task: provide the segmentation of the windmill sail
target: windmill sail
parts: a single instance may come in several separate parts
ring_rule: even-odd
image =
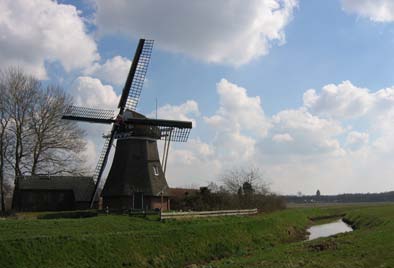
[[[140,125],[159,126],[165,127],[184,128],[192,128],[192,122],[188,121],[169,120],[161,119],[140,118],[130,118],[125,121],[126,124]]]
[[[91,108],[72,106],[68,106],[62,117],[62,119],[87,122],[93,123],[97,123],[110,124],[114,122],[114,110],[97,109]]]
[[[121,115],[125,109],[135,110],[139,100],[149,63],[153,47],[154,40],[150,40],[140,39],[129,73],[126,81],[118,107]]]
[[[114,125],[109,136],[105,140],[104,145],[99,158],[98,162],[96,166],[95,171],[93,178],[94,179],[96,183],[95,188],[92,194],[90,202],[90,208],[93,208],[97,193],[101,180],[104,171],[113,142],[115,133],[115,127]]]
[[[164,140],[168,139],[167,140],[175,142],[187,142],[191,129],[192,128],[176,128],[164,127],[160,127],[161,133],[161,139]]]
[[[155,127],[160,131],[160,135],[159,139],[168,139],[175,142],[187,142],[189,134],[192,127],[192,122],[188,121],[168,120],[159,119],[139,118],[131,118],[125,121],[126,124],[131,124],[135,126],[149,126],[150,128]]]

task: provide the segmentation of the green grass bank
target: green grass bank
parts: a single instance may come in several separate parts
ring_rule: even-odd
[[[277,267],[394,267],[393,239],[394,229],[394,206],[370,207],[353,207],[347,207],[290,209],[269,214],[263,214],[251,217],[232,217],[177,221],[160,222],[153,218],[148,219],[125,216],[103,216],[81,219],[61,219],[39,220],[35,219],[17,220],[8,219],[0,221],[0,267],[156,267]],[[307,242],[296,242],[303,239],[306,227],[313,223],[308,218],[345,213],[346,218],[356,226],[357,230],[347,235]],[[326,250],[317,250],[313,243],[329,243]],[[348,260],[353,262],[354,266],[344,266]],[[376,263],[379,265],[365,266]]]
[[[394,205],[375,206],[375,205],[371,207],[358,207],[356,206],[340,208],[336,211],[346,213],[345,220],[351,224],[355,229],[352,233],[340,234],[333,237],[326,238],[322,238],[312,241],[301,241],[293,243],[284,243],[272,248],[262,250],[260,249],[255,250],[246,256],[235,256],[211,262],[203,266],[199,265],[195,267],[227,268],[232,267],[280,267],[293,268],[297,267],[316,268],[324,268],[328,267],[333,268],[357,268],[394,267]],[[326,210],[322,208],[316,210],[334,212],[330,208]],[[304,209],[310,213],[314,214],[313,209]]]

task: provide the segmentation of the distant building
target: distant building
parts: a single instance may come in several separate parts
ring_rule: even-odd
[[[320,197],[321,195],[320,190],[317,190],[316,195],[316,197]]]
[[[89,208],[91,195],[92,195],[95,185],[92,177],[57,176],[24,176],[18,178],[15,185],[12,208],[17,211],[57,211],[66,210],[85,209]]]
[[[169,194],[171,206],[171,209],[179,210],[184,209],[188,206],[185,202],[187,199],[192,198],[196,196],[200,193],[200,189],[186,188],[170,188],[169,190]]]
[[[190,195],[196,194],[200,192],[200,190],[199,189],[189,188],[170,188],[169,191],[170,199],[173,200],[177,200],[182,199]]]

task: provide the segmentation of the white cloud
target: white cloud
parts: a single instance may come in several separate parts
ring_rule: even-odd
[[[272,153],[278,153],[286,155],[317,155],[321,154],[342,155],[344,152],[337,138],[338,135],[342,134],[344,130],[340,123],[336,121],[321,118],[313,115],[304,109],[300,109],[296,110],[284,110],[280,112],[272,117],[272,125],[271,133],[288,133],[293,140],[291,143],[286,143],[284,148],[283,145],[266,141],[262,143],[262,151],[267,150]]]
[[[95,61],[99,59],[95,42],[86,32],[86,28],[78,10],[74,6],[62,4],[49,0],[32,0],[28,1],[20,0],[5,0],[0,2],[0,66],[5,67],[16,65],[23,68],[25,71],[30,73],[41,79],[46,78],[45,63],[59,61],[66,71],[69,71],[76,68],[84,68],[88,67]]]
[[[345,11],[350,13],[354,13],[360,16],[365,17],[373,21],[378,22],[390,22],[394,21],[394,1],[390,0],[341,0],[342,7]]]
[[[242,88],[223,79],[217,85],[217,89],[220,99],[220,106],[215,115],[208,117],[204,117],[204,121],[213,128],[215,133],[214,138],[210,139],[208,143],[195,138],[190,139],[188,143],[175,144],[170,151],[168,177],[170,184],[178,183],[180,178],[188,178],[190,183],[206,184],[210,181],[215,180],[224,169],[229,168],[235,165],[240,166],[245,165],[255,157],[256,139],[247,134],[247,132],[254,133],[255,136],[262,137],[266,135],[269,124],[268,120],[264,115],[259,97],[248,97],[246,89]],[[166,105],[159,108],[159,117],[180,119],[181,120],[198,120],[192,116],[199,116],[198,104],[194,101],[190,100],[178,106]],[[176,166],[176,169],[172,169],[171,166]],[[171,175],[177,177],[171,179]]]
[[[317,175],[317,166],[329,165],[333,167],[332,159],[346,157],[346,152],[337,137],[346,131],[336,120],[321,118],[308,112],[305,108],[294,110],[284,110],[268,119],[262,108],[260,97],[250,97],[245,89],[224,79],[217,84],[217,92],[219,96],[219,107],[215,115],[203,117],[205,123],[209,125],[214,134],[207,144],[203,141],[190,147],[186,144],[181,144],[170,151],[169,165],[177,165],[177,171],[170,168],[168,177],[173,184],[182,180],[178,178],[189,178],[191,183],[205,184],[209,181],[216,180],[221,172],[228,168],[241,167],[258,167],[267,172],[268,180],[272,179],[276,176],[280,176],[287,185],[282,188],[289,193],[291,186],[300,185],[306,181],[302,174]],[[289,172],[290,176],[286,178],[282,177],[284,173],[278,172],[277,167],[291,166],[295,173]],[[303,161],[307,162],[309,167],[303,173],[301,169],[296,170],[295,161],[299,166],[306,167]],[[197,149],[202,147],[206,149],[202,152]],[[170,175],[178,177],[171,180]],[[275,184],[275,190],[280,189]]]
[[[94,78],[87,76],[79,76],[73,83],[71,87],[70,92],[74,99],[74,105],[78,106],[102,109],[116,110],[119,99],[112,87],[108,85],[103,85],[99,79]],[[87,149],[83,156],[86,160],[88,166],[93,171],[96,165],[104,143],[103,135],[105,135],[109,133],[111,127],[110,125],[86,123],[81,123],[81,127],[87,132]],[[110,161],[108,161],[108,172],[113,156],[113,151],[110,157]]]
[[[214,151],[212,147],[208,144],[204,142],[199,139],[190,139],[187,144],[186,147],[191,147],[197,152],[199,156],[202,156],[201,159],[205,159],[210,157],[214,155]]]
[[[293,137],[289,134],[287,133],[283,133],[285,134],[276,134],[272,137],[272,141],[282,143],[280,142],[285,142],[285,143],[294,141]]]
[[[266,163],[265,168],[270,177],[275,178],[275,183],[272,188],[278,191],[289,192],[295,192],[302,189],[310,193],[319,189],[329,193],[348,192],[374,192],[390,190],[394,188],[390,175],[394,170],[390,160],[393,156],[394,146],[394,91],[393,87],[383,89],[372,92],[368,89],[354,86],[351,82],[346,81],[336,85],[331,84],[323,87],[322,91],[308,90],[303,97],[305,106],[297,110],[283,110],[273,117],[269,136],[279,133],[289,133],[294,140],[290,143],[270,143],[264,140],[258,142],[259,161]]]
[[[374,192],[391,190],[394,186],[389,178],[394,170],[390,162],[394,148],[394,111],[393,107],[394,93],[393,87],[371,92],[367,89],[354,86],[351,82],[346,81],[338,85],[331,84],[323,87],[322,91],[308,90],[303,96],[304,106],[297,110],[284,110],[273,116],[269,136],[282,133],[289,133],[294,140],[290,143],[274,143],[263,140],[258,142],[259,160],[265,164],[265,168],[270,177],[275,178],[275,183],[272,188],[278,191],[287,192],[294,192],[301,190],[311,193],[319,189],[329,193],[348,192]],[[357,130],[360,126],[364,131]]]
[[[214,150],[212,146],[200,140],[199,138],[196,139],[190,138],[187,143],[183,143],[176,145],[172,145],[176,147],[171,151],[170,157],[171,161],[192,166],[196,161],[204,162],[209,160],[214,154]]]
[[[85,70],[85,73],[98,78],[103,81],[111,84],[121,86],[119,85],[124,85],[130,68],[131,62],[130,60],[124,57],[118,56],[113,57],[113,58],[106,60],[106,62],[102,64],[96,63],[92,66]]]
[[[235,164],[240,165],[244,164],[254,157],[256,140],[250,136],[242,134],[238,131],[217,131],[217,137],[214,141],[213,145],[214,145],[216,155],[223,163],[224,167],[234,166]]]
[[[171,148],[167,165],[166,177],[170,186],[175,187],[183,187],[193,185],[206,185],[220,174],[222,168],[222,164],[219,160],[212,156],[204,156],[200,154],[201,147],[210,146],[206,144],[193,144],[193,140],[189,140],[191,146],[182,143],[180,146],[171,146],[177,148]],[[185,147],[187,148],[180,148]]]
[[[128,35],[132,34],[134,38],[144,37],[156,40],[159,47],[168,51],[185,53],[199,59],[214,63],[221,63],[233,65],[241,65],[267,53],[273,44],[283,44],[285,40],[284,29],[291,19],[298,0],[235,0],[197,1],[188,2],[172,0],[158,1],[151,0],[139,1],[118,0],[114,1],[96,0],[97,11],[96,20],[99,31],[104,34],[124,33]]]
[[[380,117],[390,111],[391,111],[394,104],[394,87],[392,87],[381,89],[375,92],[371,92],[366,88],[357,87],[349,81],[345,81],[337,85],[331,84],[325,85],[319,93],[313,89],[307,90],[303,95],[303,103],[309,112],[321,116],[340,120],[362,118],[368,118],[369,120],[373,117]]]
[[[286,130],[298,130],[306,132],[310,132],[328,135],[336,135],[342,132],[344,130],[341,126],[337,121],[326,119],[319,118],[318,116],[313,115],[304,109],[300,109],[296,110],[284,110],[273,116],[273,120],[272,121],[275,125],[275,129]]]
[[[364,144],[368,143],[369,138],[369,134],[367,133],[360,132],[354,131],[352,131],[348,133],[346,140],[346,144],[352,145],[357,144]]]
[[[318,95],[315,90],[311,89],[305,92],[303,97],[304,105],[312,112],[321,115],[341,119],[356,117],[364,115],[370,109],[373,104],[374,99],[367,89],[354,86],[350,81],[345,81],[337,85],[331,84],[324,86],[321,92]]]
[[[325,155],[321,157],[316,156],[312,157],[308,157],[307,155],[294,157],[283,161],[270,161],[271,155],[266,155],[260,160],[268,163],[263,166],[267,177],[272,180],[271,189],[277,192],[288,194],[295,194],[299,191],[305,194],[314,194],[318,188],[325,194],[333,194],[346,192],[365,191],[360,189],[359,184],[353,180],[356,176],[350,160],[346,157],[333,157]]]
[[[259,96],[253,97],[249,97],[245,88],[240,87],[224,79],[222,79],[217,85],[217,92],[219,95],[220,101],[220,105],[215,115],[208,117],[204,117],[205,122],[214,127],[222,129],[230,132],[237,131],[251,131],[259,136],[265,136],[270,126],[269,120],[265,116],[264,112],[261,105],[261,101]]]
[[[158,118],[163,119],[173,120],[190,121],[193,123],[193,127],[196,127],[196,121],[195,117],[200,115],[199,107],[197,102],[193,100],[189,100],[184,103],[180,105],[173,105],[167,104],[163,106],[158,108],[157,113]],[[153,118],[157,115],[153,112],[148,115],[148,117]]]
[[[214,149],[211,144],[206,143],[197,138],[190,138],[187,143],[172,143],[169,154],[167,165],[166,179],[171,186],[176,186],[205,185],[214,177],[218,175],[221,169],[221,163],[216,157]],[[163,142],[158,143],[160,154],[162,154]]]
[[[209,125],[211,129],[216,133],[211,143],[215,154],[215,158],[219,160],[222,164],[221,168],[224,169],[232,167],[245,165],[254,159],[256,151],[256,141],[266,136],[270,125],[269,119],[265,115],[261,103],[260,96],[252,97],[248,96],[246,89],[230,82],[223,78],[217,85],[217,92],[219,96],[219,107],[215,114],[211,116],[203,116],[204,122]]]
[[[94,167],[96,166],[100,150],[99,152],[96,147],[96,143],[90,138],[87,139],[86,149],[82,155],[83,159],[85,159],[85,163],[86,165],[90,170],[92,172]]]
[[[211,144],[206,143],[197,138],[189,138],[188,143],[171,143],[167,165],[167,171],[166,175],[168,182],[171,186],[189,186],[196,183],[201,185],[206,183],[208,179],[220,169],[220,163],[215,157],[215,151]],[[167,104],[158,108],[158,118],[163,119],[189,121],[193,121],[193,129],[197,128],[197,118],[199,117],[200,113],[197,102],[193,100],[189,100],[179,105],[173,105]],[[162,155],[163,145],[163,141],[158,141],[159,155]],[[155,118],[155,112],[149,113],[148,117]]]
[[[375,100],[375,102],[374,111],[379,114],[385,111],[388,111],[392,109],[394,104],[394,87],[390,87],[392,88],[387,88],[379,90],[375,93],[371,94]]]
[[[116,94],[112,87],[108,85],[103,85],[99,79],[94,78],[87,76],[81,76],[76,79],[72,85],[70,92],[74,98],[75,105],[95,108],[110,109],[116,109],[118,104],[119,98]]]

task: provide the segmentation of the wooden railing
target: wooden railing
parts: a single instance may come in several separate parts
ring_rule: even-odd
[[[210,217],[227,216],[248,215],[253,215],[258,213],[258,211],[256,207],[255,209],[235,210],[230,210],[208,211],[203,211],[181,212],[163,212],[159,215],[161,220],[168,219],[176,219],[189,218]]]

